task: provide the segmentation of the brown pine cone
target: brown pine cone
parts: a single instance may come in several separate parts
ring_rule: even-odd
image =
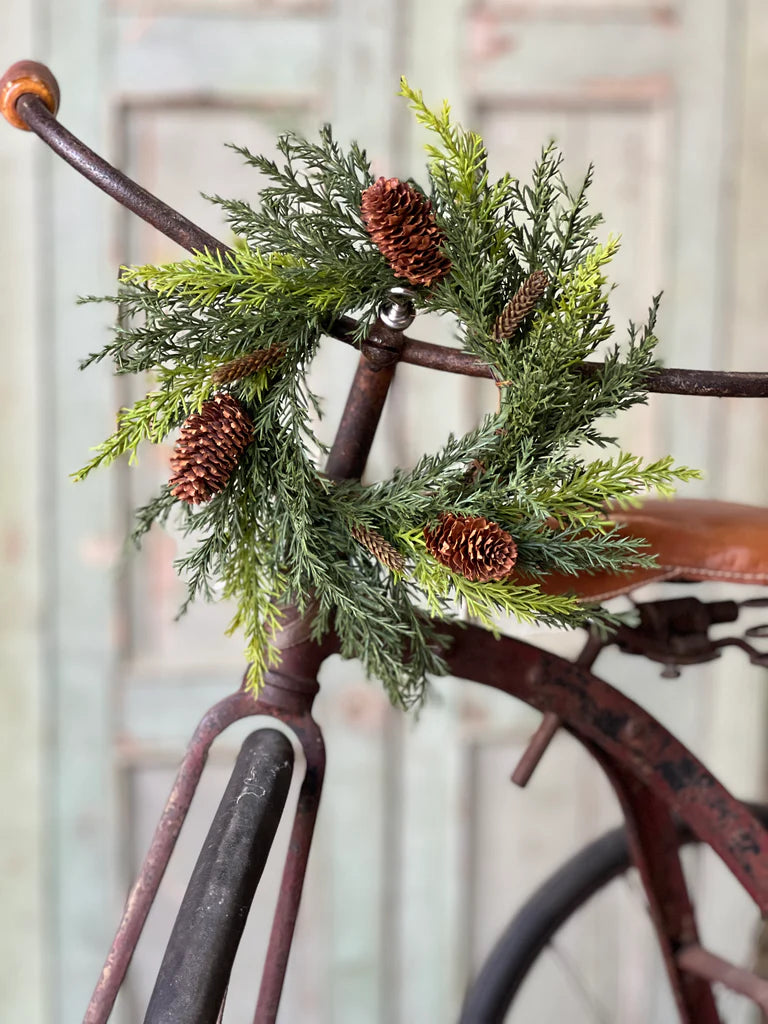
[[[250,376],[263,369],[269,368],[280,362],[284,355],[284,347],[280,345],[273,345],[264,349],[259,349],[255,351],[221,365],[212,373],[212,379],[215,384],[219,385],[232,383]]]
[[[190,504],[198,504],[206,501],[225,487],[243,452],[253,438],[253,424],[241,404],[229,394],[219,393],[204,403],[200,411],[189,416],[183,425],[170,462],[172,473],[169,485],[174,496]]]
[[[352,535],[356,541],[367,549],[381,563],[392,572],[403,573],[405,569],[405,558],[396,548],[375,531],[356,524],[351,530]]]
[[[430,287],[448,274],[451,268],[451,261],[440,251],[444,238],[434,219],[431,203],[410,185],[395,178],[386,179],[382,176],[362,193],[361,216],[373,240],[397,276],[404,278],[411,284]]]
[[[548,285],[549,281],[547,274],[540,269],[532,273],[523,283],[515,294],[506,305],[494,323],[493,332],[494,341],[498,342],[513,337],[522,322],[535,307],[543,295]]]
[[[424,535],[428,551],[438,562],[474,583],[505,579],[514,567],[517,557],[517,547],[511,535],[496,524],[482,517],[458,516],[451,513],[443,513],[436,527],[425,526]]]

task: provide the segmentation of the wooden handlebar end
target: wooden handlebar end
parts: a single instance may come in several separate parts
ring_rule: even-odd
[[[23,130],[30,130],[16,109],[17,102],[23,94],[32,94],[38,96],[53,114],[57,114],[60,98],[60,91],[57,81],[48,67],[40,63],[28,60],[23,60],[15,63],[7,70],[0,80],[0,112],[10,124]]]

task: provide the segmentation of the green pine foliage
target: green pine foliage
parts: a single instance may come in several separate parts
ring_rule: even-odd
[[[254,688],[277,655],[270,642],[286,603],[312,612],[315,638],[334,627],[344,656],[361,658],[369,674],[382,680],[394,702],[407,707],[423,699],[427,676],[445,671],[438,621],[463,612],[495,630],[500,616],[568,626],[611,622],[605,609],[584,607],[571,595],[546,595],[537,582],[553,571],[574,574],[652,564],[653,558],[605,517],[605,505],[627,506],[648,490],[666,494],[695,474],[665,458],[649,464],[630,454],[594,455],[616,442],[604,432],[603,419],[644,400],[654,362],[656,298],[644,325],[630,325],[626,344],[616,344],[609,314],[608,268],[619,247],[616,238],[599,245],[594,234],[601,218],[587,207],[592,169],[574,194],[566,186],[557,149],[546,146],[527,185],[509,175],[491,179],[482,138],[453,122],[448,104],[434,112],[403,79],[401,92],[430,134],[427,188],[453,270],[431,290],[417,289],[417,312],[455,315],[464,348],[493,367],[500,409],[464,437],[450,437],[442,450],[378,483],[332,482],[321,471],[325,452],[312,431],[312,416],[321,406],[305,381],[308,364],[336,318],[356,312],[360,342],[396,278],[360,219],[361,196],[374,180],[365,152],[356,145],[344,151],[326,126],[315,143],[287,133],[278,140],[279,161],[236,150],[267,179],[258,210],[244,201],[214,197],[239,241],[233,252],[203,252],[173,264],[124,268],[117,296],[120,318],[109,342],[82,365],[109,358],[117,373],[149,373],[155,382],[147,395],[118,414],[116,429],[75,477],[137,451],[143,441],[161,443],[212,395],[215,367],[246,353],[280,344],[286,353],[279,365],[227,386],[253,420],[255,436],[226,487],[203,506],[187,507],[166,487],[137,513],[134,540],[170,520],[195,543],[177,564],[188,584],[188,600],[213,598],[216,587],[236,605],[231,629],[244,632]],[[422,530],[445,512],[493,519],[516,539],[519,571],[509,580],[474,583],[440,565],[427,551]],[[493,341],[494,320],[531,272],[545,270],[550,288],[512,343]],[[355,526],[375,530],[406,556],[407,572],[393,575],[351,536]],[[598,349],[609,352],[598,372],[584,373],[581,363]]]

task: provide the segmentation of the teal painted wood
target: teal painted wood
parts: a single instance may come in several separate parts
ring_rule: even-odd
[[[115,602],[113,568],[116,547],[112,479],[107,473],[75,488],[68,476],[83,460],[94,440],[94,426],[108,425],[113,417],[111,382],[106,368],[85,376],[76,369],[84,351],[101,340],[108,325],[107,313],[96,307],[76,307],[77,294],[108,291],[114,278],[114,266],[107,242],[111,202],[59,161],[47,156],[46,232],[47,250],[45,277],[51,282],[43,312],[47,376],[43,429],[46,442],[43,470],[49,497],[46,527],[46,581],[50,635],[48,697],[54,739],[48,768],[49,790],[52,941],[51,951],[53,1021],[69,1022],[81,1017],[99,971],[117,903],[113,889],[111,708],[114,667]],[[72,5],[47,5],[48,43],[44,55],[56,73],[62,89],[64,122],[98,149],[107,149],[104,118],[106,91],[101,6],[96,0],[80,0]]]
[[[652,17],[637,21],[619,18],[576,18],[567,19],[514,19],[475,20],[465,53],[468,80],[475,96],[493,103],[508,96],[545,104],[554,97],[565,94],[573,106],[609,104],[615,90],[640,92],[638,98],[642,102],[643,94],[653,90],[655,77],[668,73],[675,55],[678,35],[673,26],[667,26]]]
[[[116,14],[111,19],[115,48],[115,86],[120,93],[132,96],[155,95],[213,96],[223,94],[250,98],[265,96],[275,101],[304,94],[316,94],[328,73],[332,42],[327,18],[309,13],[291,19],[275,14],[256,17],[229,12],[218,14],[214,3],[207,10],[183,15],[164,12],[161,5],[151,14]]]
[[[732,199],[732,229],[726,250],[732,261],[732,270],[727,279],[728,293],[723,318],[723,333],[728,342],[728,366],[737,369],[765,369],[768,365],[766,326],[768,322],[768,294],[765,289],[763,272],[768,234],[768,209],[765,202],[766,169],[768,165],[768,128],[764,116],[768,84],[768,9],[758,0],[749,0],[742,7],[742,16],[737,28],[737,42],[741,55],[735,63],[741,68],[731,135],[734,159],[728,182]],[[718,470],[725,480],[728,493],[743,496],[744,500],[762,504],[768,497],[768,481],[765,471],[765,451],[760,439],[768,435],[768,403],[730,403],[725,404],[726,428],[718,434],[716,458]],[[728,456],[733,452],[739,452],[738,460]]]
[[[319,712],[326,734],[329,762],[321,838],[326,875],[320,883],[327,892],[329,950],[328,979],[323,1018],[328,1024],[387,1021],[392,994],[387,984],[395,952],[390,942],[391,898],[397,867],[390,854],[402,827],[398,808],[392,806],[393,762],[392,714],[376,680],[365,681],[359,663],[341,664],[335,659],[323,672],[323,694]],[[402,44],[397,7],[372,0],[344,0],[337,4],[330,23],[335,54],[328,64],[333,121],[338,137],[345,143],[355,138],[366,147],[376,174],[392,175],[402,169],[397,93]],[[365,473],[368,480],[389,472],[401,424],[402,409],[396,388],[390,400]],[[335,382],[352,361],[331,342],[323,355],[326,377],[320,384],[331,423],[338,418],[346,391]],[[291,1002],[282,1010],[281,1021],[312,1020],[312,1008],[305,999],[291,1014]]]
[[[768,125],[764,116],[768,94],[768,8],[758,0],[749,0],[736,11],[737,20],[732,33],[737,54],[731,59],[733,117],[729,120],[731,163],[725,186],[731,209],[730,231],[724,232],[726,259],[732,270],[726,276],[721,332],[728,351],[721,356],[733,369],[767,369],[766,325],[768,321],[768,295],[764,283],[768,213],[765,202],[766,170],[768,166]],[[756,672],[743,675],[734,663],[724,665],[717,674],[710,704],[711,751],[719,770],[736,792],[765,797],[766,761],[765,731],[768,720],[768,695],[765,676]],[[765,447],[762,439],[768,435],[768,403],[727,402],[722,412],[723,428],[714,437],[713,462],[726,495],[761,505],[768,500]],[[715,908],[722,921],[728,922],[734,906],[725,892]],[[740,678],[738,700],[734,700],[733,679]],[[725,923],[726,934],[738,934],[731,923]],[[766,938],[763,925],[761,943]]]
[[[404,721],[404,730],[401,802],[400,890],[398,951],[399,957],[398,1020],[452,1020],[456,1015],[465,982],[465,944],[463,940],[466,905],[465,877],[462,862],[464,850],[464,753],[459,734],[460,718],[456,704],[457,690],[447,679],[436,684],[439,696],[434,706],[424,713],[418,724]]]
[[[396,978],[387,1023],[455,1019],[466,976],[466,927],[468,890],[466,884],[466,758],[461,736],[460,690],[448,679],[435,683],[435,698],[418,721],[400,721],[398,792],[398,898],[395,909]],[[465,4],[454,0],[448,3],[432,1],[405,7],[403,70],[412,85],[422,89],[430,104],[449,96],[457,118],[465,120],[468,112],[465,76]],[[451,431],[462,433],[475,424],[482,409],[495,406],[494,388],[436,373],[416,373],[403,374],[402,408],[405,425],[397,460],[410,465],[424,451],[439,448]],[[407,171],[421,180],[425,174],[424,132],[416,127],[404,101],[400,101]],[[448,320],[417,322],[417,336],[446,343],[454,332]]]
[[[249,188],[230,154],[218,156],[219,128],[254,147],[282,121],[304,127],[331,115],[342,138],[356,136],[368,145],[379,173],[424,173],[421,143],[395,94],[401,70],[434,101],[449,95],[459,116],[521,151],[541,140],[550,121],[587,157],[598,150],[608,205],[644,232],[642,255],[624,266],[642,295],[654,286],[658,247],[684,229],[701,242],[711,237],[711,215],[665,227],[672,192],[669,119],[676,74],[687,75],[695,44],[680,65],[679,25],[634,15],[631,19],[575,16],[568,25],[502,14],[480,21],[459,0],[397,6],[348,2],[287,17],[244,15],[245,4],[170,14],[168,4],[121,6],[119,15],[81,0],[77,23],[54,11],[51,58],[64,86],[63,120],[98,146],[122,134],[125,166],[216,233],[216,217],[194,194],[199,187],[223,192]],[[170,777],[169,767],[198,713],[239,679],[238,642],[220,642],[225,609],[205,608],[179,627],[170,622],[179,591],[170,571],[175,542],[156,536],[117,594],[109,568],[119,544],[112,517],[122,523],[139,493],[164,478],[164,454],[146,455],[114,511],[107,477],[74,489],[64,476],[109,425],[118,397],[106,373],[76,377],[75,360],[104,330],[99,314],[71,306],[76,292],[112,289],[114,258],[164,259],[177,252],[156,235],[118,218],[108,201],[62,167],[50,169],[56,212],[56,306],[47,313],[57,360],[50,391],[57,396],[47,435],[55,439],[46,479],[57,480],[52,582],[56,588],[54,653],[57,781],[51,807],[55,831],[57,948],[53,951],[61,1020],[77,1019],[117,912],[112,876],[117,872],[110,822],[119,811],[126,843],[140,824],[133,869]],[[511,769],[532,718],[440,682],[445,699],[414,728],[383,710],[375,683],[359,683],[354,664],[325,683],[321,706],[332,752],[329,783],[282,1014],[284,1021],[380,1021],[385,1024],[451,1019],[470,965],[491,932],[493,892],[467,885],[471,865],[503,884],[508,863],[521,863],[520,879],[529,877],[543,848],[555,860],[562,839],[541,837],[547,820],[558,820],[562,797],[545,796],[536,848],[530,841],[529,794],[520,794],[519,813],[497,819],[506,751]],[[448,430],[465,430],[487,402],[487,386],[402,367],[370,470],[375,476],[443,442]],[[604,821],[610,805],[600,794],[589,803],[591,781],[553,751],[552,777],[565,775],[582,813],[569,822],[573,843]],[[313,384],[327,399],[329,425],[340,412],[340,378],[352,375],[353,354],[330,345],[318,361]],[[691,96],[711,56],[721,87],[720,41],[711,33],[699,39]],[[650,428],[635,422],[628,440],[652,450],[661,436],[661,413],[653,411]],[[192,853],[189,846],[161,900],[167,924]],[[638,150],[650,165],[640,189],[625,171]],[[121,763],[122,805],[116,808],[109,773],[115,756]],[[268,912],[260,904],[250,949],[262,949]],[[144,993],[155,962],[145,949],[135,995]],[[201,823],[216,802],[215,786],[209,787],[197,812]],[[121,663],[116,667],[112,622],[119,623]],[[441,329],[419,324],[419,336],[442,338]],[[467,844],[467,823],[476,824],[481,842]],[[135,1021],[141,1001],[135,997],[123,1019]],[[163,923],[152,938],[152,950],[163,946]],[[108,133],[99,130],[106,110],[113,114]],[[697,702],[685,693],[693,728]],[[699,117],[691,139],[706,139]]]
[[[36,295],[40,262],[39,153],[32,136],[12,129],[3,121],[0,125],[0,303],[3,326],[0,341],[3,370],[0,407],[0,429],[6,441],[0,448],[0,647],[0,804],[3,808],[0,847],[0,1019],[43,1024],[48,1006],[44,946],[46,928],[44,800],[46,785],[43,744],[45,707],[41,602],[41,475],[37,459],[40,445],[41,337]],[[13,4],[0,8],[0,49],[6,62],[35,51],[34,12],[30,6]]]
[[[670,365],[716,368],[728,357],[724,333],[728,282],[724,260],[729,230],[728,178],[734,159],[733,141],[735,84],[738,80],[738,6],[723,0],[687,1],[681,5],[680,41],[678,55],[678,109],[675,138],[677,158],[670,196],[672,227],[669,297],[672,309],[667,324],[665,347]],[[714,478],[719,468],[714,462],[718,436],[724,425],[721,403],[693,404],[696,399],[682,399],[667,408],[665,441],[674,441],[679,458],[713,473],[703,488],[709,494],[723,494]],[[697,430],[688,429],[691,422],[697,423]]]
[[[389,951],[386,946],[383,924],[386,913],[385,897],[389,874],[393,868],[386,858],[388,828],[398,829],[399,822],[389,820],[385,812],[390,769],[387,725],[390,713],[387,700],[375,681],[365,681],[359,662],[340,663],[323,672],[323,693],[317,710],[330,755],[325,788],[321,830],[318,836],[325,870],[323,876],[310,879],[310,884],[320,885],[325,895],[326,920],[315,923],[327,931],[329,945],[326,956],[328,976],[324,984],[321,1019],[329,1024],[354,1024],[359,1020],[383,1021],[384,1006],[389,996],[381,981]],[[280,1019],[286,1022],[313,1018],[311,1006],[302,992],[287,995]],[[304,936],[307,943],[316,942],[322,932]]]

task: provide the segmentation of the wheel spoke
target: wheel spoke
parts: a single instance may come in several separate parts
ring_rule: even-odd
[[[549,943],[549,949],[560,968],[578,994],[584,1006],[590,1013],[595,1024],[615,1024],[611,1015],[605,1006],[589,988],[584,981],[580,970],[559,942],[554,940]]]
[[[547,1005],[550,1020],[587,1021],[591,1024],[616,1024],[616,1006],[622,1011],[621,1020],[654,1024],[682,1019],[698,1024],[715,1020],[735,1024],[758,1024],[754,1002],[677,964],[677,949],[672,947],[681,985],[687,995],[695,985],[706,986],[705,1015],[699,1014],[700,1000],[675,1005],[675,990],[664,983],[670,979],[649,908],[647,889],[630,859],[626,833],[619,828],[598,838],[573,855],[533,893],[506,928],[468,992],[461,1020],[465,1024],[478,1020],[522,1022],[532,1019],[531,1015]],[[755,909],[747,900],[747,893],[737,888],[740,879],[728,879],[719,859],[681,825],[668,835],[670,851],[678,854],[677,869],[682,875],[681,884],[697,895],[689,897],[715,955],[733,964],[752,963],[751,972],[758,977],[768,976],[768,924],[754,934]],[[599,958],[591,970],[591,961],[583,961],[576,942],[587,942],[590,950],[594,939]],[[768,821],[768,806],[749,805],[749,811],[765,825]],[[601,894],[606,901],[590,910],[590,901]],[[547,966],[540,974],[535,968],[544,953]],[[563,984],[551,986],[552,974]],[[686,848],[682,865],[679,853]]]

